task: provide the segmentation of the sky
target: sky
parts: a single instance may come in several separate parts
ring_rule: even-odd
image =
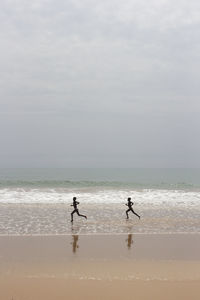
[[[32,1],[22,0],[1,0],[0,5],[0,142],[0,167],[175,167],[200,167],[200,141],[199,137],[200,121],[200,38],[200,2],[196,0],[125,0],[36,0]]]

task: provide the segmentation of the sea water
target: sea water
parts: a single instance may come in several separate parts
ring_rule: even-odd
[[[130,232],[141,233],[174,233],[179,232],[200,233],[200,169],[117,169],[105,169],[101,168],[95,169],[66,169],[0,169],[0,234],[64,234],[77,233],[81,234],[124,233]],[[88,221],[75,215],[73,225],[70,221],[71,205],[74,195],[80,203],[79,207],[80,212],[88,216]],[[141,215],[141,219],[130,213],[130,217],[127,222],[125,212],[127,208],[125,204],[129,196],[134,203],[134,210]]]

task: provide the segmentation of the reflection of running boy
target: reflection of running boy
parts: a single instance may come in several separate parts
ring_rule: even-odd
[[[132,202],[130,197],[127,199],[128,203],[124,205],[128,206],[128,210],[126,211],[127,219],[129,219],[128,212],[131,211],[132,211],[132,213],[136,215],[136,217],[137,215],[140,220],[140,216],[136,213],[134,211],[132,207],[133,206],[133,202]]]
[[[79,203],[80,202],[76,201],[76,197],[73,197],[73,204],[71,206],[75,207],[74,208],[73,212],[71,214],[71,222],[73,222],[73,214],[76,213],[77,213],[79,217],[80,216],[87,218],[86,219],[88,218],[84,215],[82,215],[80,214],[78,209],[77,206]]]

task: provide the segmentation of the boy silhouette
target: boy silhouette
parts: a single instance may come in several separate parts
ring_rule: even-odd
[[[126,212],[127,219],[129,219],[128,212],[130,211],[134,214],[140,219],[140,216],[134,211],[132,207],[134,203],[131,201],[131,197],[130,197],[126,200],[128,201],[127,204],[124,205],[128,206],[128,210]]]
[[[71,222],[73,222],[73,214],[76,213],[79,215],[77,216],[85,217],[86,219],[88,218],[84,215],[81,215],[79,212],[78,208],[77,207],[79,203],[80,202],[76,201],[76,197],[73,197],[73,204],[71,206],[75,207],[74,208],[73,212],[71,214]]]

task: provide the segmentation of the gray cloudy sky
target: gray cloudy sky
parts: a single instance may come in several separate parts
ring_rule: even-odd
[[[200,140],[199,136],[200,120],[199,84],[200,72],[200,1],[196,0],[100,0],[1,0],[0,5],[0,139],[0,167],[101,167],[200,167]]]

